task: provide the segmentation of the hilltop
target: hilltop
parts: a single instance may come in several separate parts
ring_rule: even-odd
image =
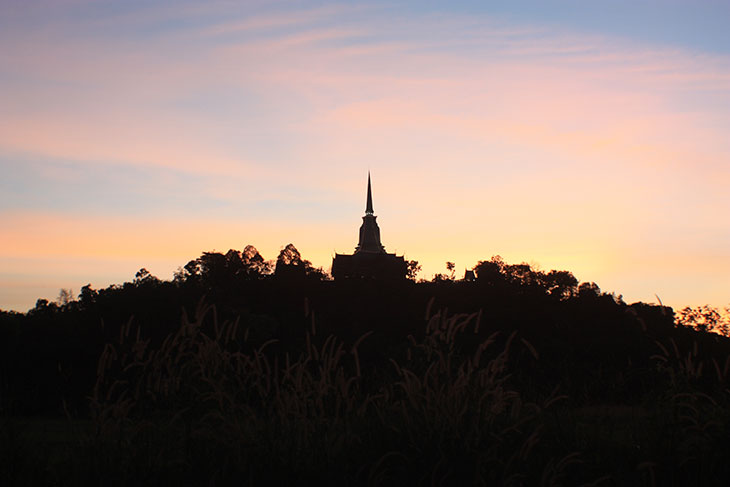
[[[80,422],[97,433],[67,433],[62,443],[80,451],[92,444],[100,456],[77,465],[81,470],[108,468],[130,481],[197,483],[215,469],[226,484],[244,475],[257,481],[374,483],[401,482],[420,471],[419,484],[439,475],[448,483],[486,480],[515,485],[547,477],[560,484],[601,480],[607,484],[700,476],[708,486],[727,468],[721,459],[727,441],[730,340],[712,331],[698,316],[644,303],[626,304],[619,295],[602,293],[596,283],[579,283],[569,271],[538,272],[526,264],[507,264],[497,257],[478,263],[470,280],[455,280],[453,273],[437,275],[434,281],[353,279],[334,280],[302,258],[290,244],[275,262],[266,262],[252,246],[225,254],[208,252],[182,266],[172,281],[163,281],[141,269],[133,281],[98,290],[85,286],[76,300],[66,292],[56,304],[41,300],[29,313],[0,313],[2,341],[2,411],[7,435],[25,418],[31,425],[61,417]],[[20,463],[14,478],[21,484],[32,475]],[[183,468],[183,477],[173,471],[186,463],[193,454],[201,464]],[[55,448],[42,440],[30,450]],[[182,451],[168,450],[180,441],[187,445]],[[48,466],[57,476],[66,467]],[[413,279],[418,263],[409,262]]]

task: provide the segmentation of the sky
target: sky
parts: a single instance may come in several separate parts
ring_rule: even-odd
[[[0,0],[0,309],[26,311],[40,298],[56,299],[60,289],[101,288],[131,280],[141,267],[164,280],[202,252],[255,247],[269,260],[291,241],[310,262],[329,270],[333,254],[353,252],[364,210],[368,170],[372,173],[374,207],[386,249],[422,263],[422,279],[445,270],[445,261],[455,261],[458,273],[498,254],[509,263],[526,262],[542,270],[566,270],[630,301],[661,302],[674,307],[730,304],[730,29],[730,3],[723,1],[450,1],[376,2]]]

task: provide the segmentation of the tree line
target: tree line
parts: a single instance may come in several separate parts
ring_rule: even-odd
[[[662,484],[724,477],[730,405],[730,341],[722,312],[710,306],[680,310],[646,303],[626,303],[621,295],[603,292],[595,282],[579,282],[570,271],[541,271],[525,263],[511,264],[497,256],[481,261],[460,280],[452,262],[431,280],[417,279],[418,262],[410,261],[408,279],[384,282],[365,279],[335,280],[308,261],[291,244],[284,247],[275,261],[268,261],[252,246],[226,252],[205,252],[178,269],[171,281],[157,278],[142,267],[131,281],[101,289],[84,286],[77,297],[68,289],[54,303],[42,299],[27,313],[0,312],[0,446],[24,454],[0,465],[10,484],[26,485],[35,474],[48,479],[111,469],[131,483],[206,484],[208,472],[216,471],[231,482],[240,477],[288,484],[329,472],[331,484],[346,477],[355,485],[373,484],[377,478],[391,478],[397,485],[422,475],[426,484],[437,475],[467,484],[476,475],[499,485],[514,477],[532,483],[594,484],[609,475],[614,484],[637,484],[651,473]],[[93,432],[72,445],[75,453],[65,462],[50,463],[36,443],[27,449],[6,426],[43,423],[46,418],[67,418],[93,426]]]

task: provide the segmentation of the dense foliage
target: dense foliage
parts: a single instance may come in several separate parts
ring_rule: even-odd
[[[713,308],[684,309],[676,316],[670,307],[628,303],[590,283],[580,283],[567,271],[538,272],[526,264],[509,265],[496,257],[476,265],[473,280],[455,280],[453,264],[430,282],[331,281],[288,244],[275,263],[267,261],[251,246],[224,254],[207,252],[179,269],[172,281],[161,281],[142,268],[131,282],[98,290],[85,286],[76,299],[65,290],[54,304],[42,299],[27,314],[0,312],[1,475],[12,484],[42,483],[139,485],[178,484],[290,484],[319,483],[365,485],[439,484],[556,485],[724,485],[730,471],[730,345],[723,316]],[[414,279],[418,262],[408,263]]]

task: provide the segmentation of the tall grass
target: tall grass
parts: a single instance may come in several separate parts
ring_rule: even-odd
[[[498,348],[496,332],[467,353],[458,343],[460,337],[477,334],[480,324],[480,314],[447,315],[444,311],[428,317],[423,339],[410,337],[402,357],[392,357],[385,368],[362,367],[358,351],[370,332],[348,346],[335,336],[318,337],[314,320],[305,334],[303,350],[296,356],[278,349],[274,340],[253,346],[238,322],[219,322],[214,307],[200,305],[192,319],[184,315],[180,328],[154,350],[130,321],[121,331],[117,343],[107,345],[100,358],[96,383],[91,399],[96,434],[88,444],[98,465],[116,471],[119,479],[168,479],[180,475],[179,481],[210,479],[248,483],[293,483],[316,482],[377,485],[412,483],[422,485],[462,483],[477,485],[559,485],[578,458],[578,453],[540,449],[543,411],[561,397],[552,395],[539,404],[526,402],[509,385],[508,363],[512,350],[519,345],[536,355],[535,349],[512,333]]]
[[[315,313],[305,307],[308,323],[303,329],[287,331],[288,343],[258,338],[240,321],[220,321],[215,307],[200,304],[192,315],[183,314],[178,329],[156,344],[130,319],[99,356],[95,385],[90,396],[91,424],[79,426],[71,441],[28,441],[36,425],[0,421],[0,472],[8,485],[309,485],[724,485],[730,470],[727,451],[730,444],[730,358],[715,357],[697,344],[686,349],[671,340],[658,344],[646,375],[656,380],[641,403],[584,405],[560,394],[559,384],[547,396],[530,389],[531,380],[511,375],[534,369],[540,352],[518,334],[490,333],[480,314],[455,314],[427,309],[422,334],[407,336],[399,349],[376,329],[350,341],[317,330]],[[372,348],[385,346],[396,353],[385,359]]]

